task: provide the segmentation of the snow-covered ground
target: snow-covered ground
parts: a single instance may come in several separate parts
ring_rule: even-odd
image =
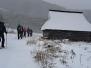
[[[58,40],[46,40],[41,38],[42,35],[37,33],[35,33],[34,32],[33,37],[28,38],[24,38],[20,40],[17,40],[17,35],[13,33],[14,34],[8,34],[7,37],[7,47],[4,49],[0,49],[0,68],[44,68],[42,67],[49,68],[91,68],[91,43],[81,42],[71,42],[66,40],[62,41]]]
[[[7,37],[7,47],[4,49],[0,49],[0,68],[39,68],[38,64],[36,64],[32,58],[32,55],[31,57],[29,46],[28,47],[26,43],[27,39],[25,39],[25,38],[21,40],[17,40],[17,35],[15,34],[8,34]]]
[[[30,39],[30,44],[28,40],[28,42],[30,46],[31,53],[34,57],[34,58],[39,65],[41,65],[42,68],[44,67],[45,68],[91,68],[91,43],[81,42],[73,42],[66,40],[61,41],[59,40],[46,40],[41,38],[37,36],[35,37],[34,37]]]

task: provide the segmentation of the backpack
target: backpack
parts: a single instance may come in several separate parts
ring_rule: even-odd
[[[20,25],[18,28],[18,31],[23,31],[22,27]]]
[[[0,23],[0,34],[3,33],[4,33],[4,31],[3,27],[4,27],[3,23]]]

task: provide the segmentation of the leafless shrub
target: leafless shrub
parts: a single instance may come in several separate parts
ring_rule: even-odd
[[[72,59],[75,57],[76,53],[72,50],[71,51],[71,55],[72,53],[71,58]]]
[[[55,65],[51,62],[49,62],[50,58],[49,60],[49,56],[46,52],[42,51],[38,51],[34,57],[36,61],[42,65],[42,68],[53,68],[54,66]]]
[[[58,49],[55,47],[49,47],[51,48],[47,48],[47,52],[53,54],[57,53]]]
[[[50,40],[48,40],[47,42],[46,40],[46,45],[48,45],[55,46],[56,44],[56,43]]]
[[[37,62],[41,64],[42,68],[54,68],[55,66],[55,62],[53,62],[53,60],[59,58],[62,64],[64,64],[66,66],[68,62],[67,61],[67,54],[68,56],[69,52],[65,50],[62,50],[62,46],[61,45],[62,41],[58,40],[54,41],[56,40],[51,41],[53,40],[47,40],[42,38],[38,38],[38,41],[37,39],[38,43],[39,44],[37,44],[39,49],[36,53],[34,57]],[[68,43],[68,40],[64,40],[64,43]],[[71,51],[72,55],[75,55],[74,51]],[[33,42],[35,41],[31,42],[31,43],[35,43]],[[40,46],[40,44],[41,44],[41,45]],[[36,43],[37,43],[37,42],[36,42]]]
[[[46,40],[42,37],[39,37],[38,40],[41,41]]]
[[[58,54],[61,54],[59,56],[59,60],[61,63],[62,64],[66,66],[68,65],[67,59],[69,59],[68,55],[69,57],[69,51],[64,50],[60,50]]]
[[[61,63],[63,64],[67,64],[67,61],[64,59],[60,59]]]
[[[47,60],[48,56],[48,54],[42,51],[38,51],[34,57],[36,60],[37,61],[42,63],[46,62],[44,61]]]

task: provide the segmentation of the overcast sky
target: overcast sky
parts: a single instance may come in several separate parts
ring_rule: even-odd
[[[91,9],[91,0],[43,0],[54,4],[56,4],[62,6],[68,9],[83,9],[81,10],[87,9]]]
[[[47,16],[48,12],[47,7],[46,9],[45,4],[43,4],[42,0],[0,0],[0,9],[4,9],[9,10],[16,13],[23,14],[28,15],[26,16],[37,17],[43,17]]]
[[[35,16],[39,17],[43,17],[46,16],[48,12],[47,5],[45,4],[44,3],[42,0],[0,0],[0,8],[3,9],[1,8],[5,9],[9,9],[8,10],[23,14],[27,14],[26,15],[37,17]],[[82,10],[87,9],[91,9],[91,0],[45,0],[43,1],[47,1],[47,2],[59,5],[62,7],[69,9],[84,9]]]

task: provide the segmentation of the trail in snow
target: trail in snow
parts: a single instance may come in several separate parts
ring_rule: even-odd
[[[38,68],[38,65],[34,62],[30,53],[29,47],[26,45],[26,40],[28,39],[17,40],[17,38],[15,34],[8,34],[7,39],[8,39],[7,42],[7,48],[3,49],[0,49],[0,68]]]

